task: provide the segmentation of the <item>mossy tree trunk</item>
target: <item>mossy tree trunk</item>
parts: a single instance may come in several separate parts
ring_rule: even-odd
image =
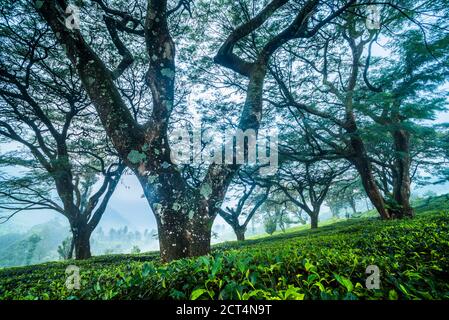
[[[395,130],[393,134],[395,150],[395,164],[393,184],[393,197],[399,208],[394,213],[394,218],[414,217],[414,211],[410,203],[411,184],[410,169],[411,162],[410,151],[410,134],[404,130]]]

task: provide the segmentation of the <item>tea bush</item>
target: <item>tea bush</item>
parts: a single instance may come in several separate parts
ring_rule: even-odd
[[[130,255],[118,255],[98,257],[85,261],[72,261],[48,263],[40,265],[0,270],[0,299],[250,299],[449,299],[449,213],[440,212],[422,213],[413,219],[398,221],[383,221],[367,218],[344,221],[313,230],[305,230],[252,240],[248,240],[243,243],[229,242],[215,246],[213,252],[209,255],[196,258],[178,260],[167,264],[159,263],[157,253]],[[80,267],[81,289],[69,291],[65,285],[66,278],[65,269],[70,263]],[[380,268],[380,289],[368,290],[365,285],[366,269],[370,264]]]

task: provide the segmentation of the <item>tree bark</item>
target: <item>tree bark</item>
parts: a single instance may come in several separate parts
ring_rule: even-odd
[[[176,212],[170,212],[164,211],[156,215],[158,231],[161,260],[167,262],[173,259],[180,259],[188,256],[189,246],[189,242],[186,227],[187,222],[181,214],[177,220],[175,217]]]
[[[395,165],[396,169],[393,190],[393,197],[399,206],[400,208],[393,212],[394,218],[413,217],[415,212],[410,204],[410,190],[411,186],[410,169],[411,160],[410,155],[410,134],[404,130],[395,130],[393,133],[394,142],[396,154]]]
[[[370,169],[370,164],[366,161],[362,159],[358,159],[356,162],[356,168],[359,173],[365,190],[369,199],[379,213],[382,219],[390,219],[391,217],[389,212],[385,206],[385,201],[377,185],[376,185],[372,171]]]
[[[72,227],[73,240],[75,255],[75,259],[79,260],[91,258],[90,240],[90,237],[91,233],[87,228],[78,226],[79,227]]]
[[[190,221],[188,233],[189,241],[189,256],[192,257],[204,255],[210,253],[210,246],[212,230],[212,225],[216,215],[215,210],[210,209],[216,205],[211,206],[204,204],[200,201],[199,203],[199,207],[196,213]],[[220,206],[222,200],[219,200]]]
[[[208,217],[204,218],[193,218],[188,221],[183,215],[184,210],[165,212],[157,216],[161,261],[168,262],[172,260],[205,255],[210,252],[211,230],[213,219]],[[162,214],[165,218],[160,218]]]
[[[240,227],[235,227],[233,228],[236,235],[237,241],[244,241],[245,239],[245,232],[246,230],[244,228]]]
[[[350,140],[353,152],[353,156],[352,156],[347,159],[353,163],[361,178],[362,184],[368,197],[372,203],[379,213],[382,219],[390,219],[391,217],[390,213],[385,206],[385,201],[375,181],[374,177],[371,163],[368,158],[364,144],[361,138],[354,133]]]
[[[173,164],[158,174],[157,181],[150,181],[151,177],[146,176],[144,171],[136,172],[143,188],[145,196],[156,218],[158,230],[161,260],[165,262],[177,259],[208,254],[210,250],[211,231],[213,222],[217,212],[213,209],[220,206],[224,196],[218,195],[215,199],[205,192],[203,196],[200,190],[188,187],[185,182],[176,170],[172,170]]]
[[[311,222],[311,229],[315,229],[318,228],[318,218],[319,214],[315,212],[311,215],[310,214]]]

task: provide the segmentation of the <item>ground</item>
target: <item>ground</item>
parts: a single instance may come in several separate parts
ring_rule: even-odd
[[[270,236],[249,240],[243,243],[231,242],[216,245],[210,255],[197,258],[179,260],[166,264],[159,263],[157,252],[132,255],[113,255],[96,257],[86,261],[66,261],[0,270],[0,299],[445,299],[449,298],[449,203],[446,195],[416,204],[417,216],[413,219],[397,221],[381,221],[370,213],[361,214],[358,218],[327,223],[316,230],[296,229]],[[68,290],[65,283],[67,278],[65,271],[68,265],[77,265],[80,269],[81,282],[79,290]],[[380,288],[376,289],[367,289],[367,269],[375,266],[379,269]]]

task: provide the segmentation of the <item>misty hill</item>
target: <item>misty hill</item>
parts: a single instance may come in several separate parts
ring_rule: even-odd
[[[62,219],[56,218],[47,222],[33,226],[25,232],[18,231],[0,235],[0,267],[17,266],[38,263],[47,261],[58,260],[57,247],[69,234],[69,229],[67,224],[63,223]]]
[[[113,209],[109,208],[104,214],[98,226],[105,230],[121,228],[125,226],[126,226],[130,229],[137,229],[136,225],[133,221],[129,219],[124,215]]]

